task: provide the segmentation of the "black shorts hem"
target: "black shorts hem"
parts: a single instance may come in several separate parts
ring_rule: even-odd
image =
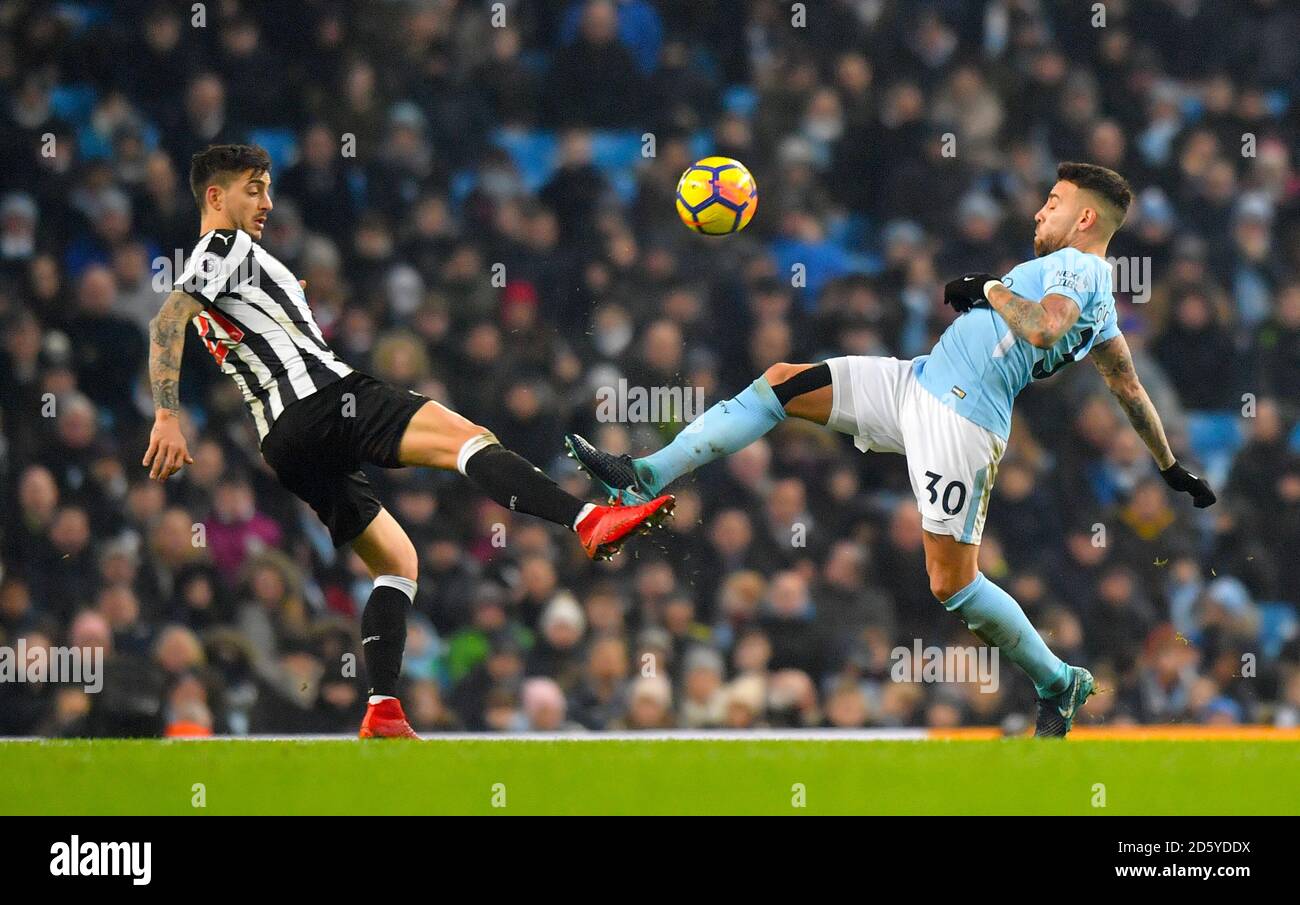
[[[385,450],[377,456],[374,464],[391,469],[405,467],[400,460],[400,445],[409,424],[417,412],[430,400],[426,397],[411,395],[410,403],[404,410],[394,416],[392,422],[391,440]]]
[[[352,543],[364,533],[383,509],[382,504],[376,499],[372,498],[363,502],[360,508],[360,514],[356,520],[350,520],[346,527],[327,525],[333,546],[337,550]],[[372,508],[374,512],[365,513]],[[369,505],[372,501],[374,506]]]

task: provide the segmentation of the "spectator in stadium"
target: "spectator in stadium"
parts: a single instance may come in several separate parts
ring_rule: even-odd
[[[566,718],[567,704],[564,693],[554,681],[547,678],[535,677],[524,681],[522,692],[522,715],[524,720],[521,728],[525,731],[556,733],[568,733],[584,731],[582,726]]]

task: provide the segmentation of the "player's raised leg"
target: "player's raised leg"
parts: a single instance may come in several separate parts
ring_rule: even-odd
[[[352,544],[353,549],[365,563],[374,581],[374,587],[362,612],[361,625],[363,659],[370,685],[367,711],[359,733],[362,738],[388,737],[419,738],[408,723],[397,695],[397,690],[406,638],[407,609],[413,602],[417,586],[418,564],[416,551],[409,537],[390,513],[383,508]]]
[[[830,417],[832,402],[831,374],[828,364],[779,364],[773,365],[741,393],[713,405],[678,434],[671,443],[651,455],[637,459],[605,453],[577,434],[566,435],[567,452],[598,481],[611,498],[624,503],[643,502],[652,498],[679,477],[703,465],[747,447],[790,415],[825,425]]]
[[[492,432],[434,401],[426,402],[412,417],[403,433],[398,453],[401,464],[459,471],[478,485],[487,495],[506,508],[545,519],[575,531],[590,558],[611,558],[629,536],[660,524],[672,511],[674,500],[671,495],[659,495],[630,506],[604,506],[588,503],[569,494],[532,463],[502,446]]]
[[[1093,677],[1086,669],[1070,666],[1055,656],[1031,623],[1018,602],[979,571],[977,561],[979,548],[977,544],[963,543],[951,536],[925,531],[924,546],[931,591],[947,610],[957,615],[977,637],[998,649],[1024,671],[1034,683],[1039,699],[1036,736],[1063,736],[1067,734],[1080,706],[1094,691]]]

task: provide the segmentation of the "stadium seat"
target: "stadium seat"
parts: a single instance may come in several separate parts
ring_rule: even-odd
[[[51,112],[57,117],[79,127],[87,123],[98,97],[97,93],[92,86],[80,83],[55,86],[50,93]]]
[[[464,168],[453,173],[449,181],[450,199],[453,208],[459,209],[465,200],[478,184],[478,175],[476,170],[472,168]]]
[[[728,88],[723,92],[722,104],[725,111],[747,118],[751,117],[757,108],[758,104],[758,96],[756,91],[749,86],[737,85]]]
[[[1286,602],[1264,602],[1257,605],[1260,619],[1259,632],[1260,653],[1265,660],[1272,660],[1278,658],[1284,644],[1300,635],[1300,618],[1297,614],[1297,605]]]
[[[293,130],[288,128],[264,128],[251,131],[248,136],[250,141],[265,148],[271,158],[274,169],[282,171],[292,166],[297,160],[298,155],[297,138]]]
[[[621,168],[634,166],[642,160],[642,146],[643,132],[636,130],[619,130],[617,131],[597,131],[592,133],[592,156],[594,164],[604,170],[615,170]]]
[[[558,144],[555,133],[547,131],[504,128],[496,131],[492,137],[493,143],[509,153],[520,173],[526,187],[531,191],[537,191],[547,182],[554,167]]]
[[[1221,485],[1225,482],[1233,459],[1244,442],[1238,413],[1230,411],[1189,411],[1187,415],[1188,435],[1193,453],[1202,466],[1206,478],[1213,484]]]

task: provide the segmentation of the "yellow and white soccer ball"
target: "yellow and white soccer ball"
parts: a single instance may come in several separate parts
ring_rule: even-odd
[[[679,181],[676,193],[676,206],[679,216],[687,226],[702,234],[719,236],[737,232],[744,228],[754,216],[758,201],[757,187],[752,175],[744,165],[733,159],[715,156],[702,159],[686,169]]]

